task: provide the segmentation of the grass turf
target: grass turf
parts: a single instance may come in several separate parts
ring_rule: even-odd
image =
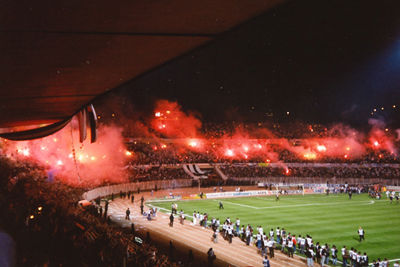
[[[205,212],[209,214],[209,220],[213,217],[219,218],[222,224],[226,217],[230,217],[233,223],[238,217],[243,225],[251,224],[254,228],[261,225],[266,233],[272,228],[283,227],[290,233],[303,236],[309,233],[313,238],[314,242],[327,243],[331,246],[335,244],[339,251],[339,258],[341,259],[340,250],[345,244],[349,250],[352,246],[363,253],[367,252],[370,262],[378,257],[392,259],[400,258],[400,203],[393,202],[392,205],[385,197],[381,200],[373,200],[365,194],[355,195],[349,200],[348,195],[297,195],[281,196],[279,201],[275,201],[275,197],[250,197],[219,199],[187,200],[175,201],[178,205],[178,210],[183,209],[185,214],[190,216],[186,218],[190,220],[194,211]],[[160,211],[171,210],[172,201],[168,202],[151,202],[154,207],[164,208]],[[359,242],[357,230],[360,225],[365,231],[365,241]],[[218,204],[220,200],[225,208],[221,211]]]

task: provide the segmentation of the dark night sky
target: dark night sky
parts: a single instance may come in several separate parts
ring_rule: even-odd
[[[357,125],[366,124],[368,118],[381,116],[387,120],[400,117],[391,107],[394,103],[400,108],[400,5],[400,1],[337,1],[304,0],[300,1],[290,1],[222,35],[215,41],[183,56],[126,84],[117,92],[128,99],[139,109],[150,110],[151,104],[156,99],[163,98],[178,101],[185,109],[198,111],[206,121],[241,120],[249,121],[266,120],[297,120],[326,123],[335,122],[345,122]],[[377,107],[386,106],[385,111],[380,111],[371,116],[370,112]],[[290,116],[286,116],[286,111],[290,111]],[[266,114],[274,113],[273,117]]]

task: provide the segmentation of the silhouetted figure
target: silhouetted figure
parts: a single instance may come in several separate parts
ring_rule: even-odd
[[[216,256],[212,248],[210,248],[207,253],[208,261],[208,266],[213,266],[213,263],[216,258]]]
[[[174,217],[172,212],[169,218],[170,218],[170,227],[173,227]]]
[[[188,257],[188,265],[186,266],[192,266],[192,265],[194,261],[194,257],[193,252],[190,248],[189,250]]]

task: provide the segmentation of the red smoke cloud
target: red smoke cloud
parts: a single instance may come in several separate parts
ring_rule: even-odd
[[[297,139],[287,139],[275,136],[269,129],[259,127],[249,128],[241,126],[236,128],[233,132],[222,134],[219,128],[217,134],[201,132],[202,124],[198,116],[191,113],[184,112],[178,103],[161,100],[156,103],[154,111],[144,123],[137,120],[128,123],[125,127],[138,138],[146,141],[154,153],[162,155],[172,155],[181,161],[187,161],[188,152],[202,153],[212,160],[236,160],[258,162],[279,162],[285,167],[280,158],[295,160],[318,161],[328,161],[332,159],[351,160],[358,159],[369,153],[375,153],[380,156],[382,152],[387,152],[397,156],[396,142],[399,142],[400,131],[397,130],[398,136],[389,132],[381,121],[370,120],[371,129],[369,133],[365,134],[344,125],[338,124],[325,131],[324,137],[317,137]],[[91,145],[88,140],[82,144],[78,142],[79,137],[76,123],[74,120],[70,125],[54,135],[33,141],[15,142],[0,140],[0,149],[10,157],[20,157],[37,161],[46,166],[48,172],[55,175],[56,179],[75,185],[94,186],[107,182],[122,182],[127,180],[125,169],[127,161],[135,161],[135,151],[127,151],[121,134],[122,129],[115,126],[99,125],[98,141]]]
[[[95,186],[107,182],[121,182],[126,180],[126,176],[123,170],[126,158],[126,151],[121,133],[122,129],[116,127],[104,126],[100,126],[98,130],[98,141],[91,144],[89,139],[83,143],[79,143],[79,134],[77,130],[76,120],[72,122],[59,132],[47,137],[30,141],[7,141],[5,152],[9,157],[21,158],[36,161],[44,166],[49,175],[66,183],[74,185],[89,186]]]
[[[169,138],[194,138],[199,136],[199,131],[202,125],[201,121],[192,114],[187,114],[183,112],[177,102],[170,102],[166,100],[161,100],[156,103],[153,120],[152,118],[151,122],[151,126],[154,131],[158,133],[162,136]]]

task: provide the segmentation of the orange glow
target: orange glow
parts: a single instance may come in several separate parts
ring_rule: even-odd
[[[303,155],[305,159],[309,160],[313,160],[316,159],[316,154],[314,153],[307,153]]]

